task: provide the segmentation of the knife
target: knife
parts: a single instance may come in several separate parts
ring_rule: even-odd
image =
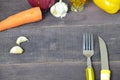
[[[108,54],[106,45],[103,39],[99,36],[98,35],[100,49],[101,61],[101,80],[110,80],[110,76],[111,72],[109,68],[108,58]]]

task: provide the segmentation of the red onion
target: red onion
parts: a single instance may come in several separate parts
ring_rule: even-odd
[[[29,3],[34,7],[38,6],[39,7],[44,10],[48,10],[55,2],[55,0],[28,0]]]

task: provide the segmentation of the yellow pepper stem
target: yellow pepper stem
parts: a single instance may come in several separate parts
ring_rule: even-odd
[[[86,80],[94,80],[94,73],[93,68],[86,68]]]

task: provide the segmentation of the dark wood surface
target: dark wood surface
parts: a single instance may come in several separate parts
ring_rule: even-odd
[[[95,80],[100,80],[100,72],[101,68],[100,61],[100,57],[99,46],[97,37],[100,36],[105,40],[107,45],[109,54],[110,68],[112,72],[112,75],[111,80],[118,80],[120,77],[120,40],[120,18],[119,13],[112,15],[110,15],[101,10],[97,7],[94,5],[92,1],[88,1],[83,12],[79,13],[74,13],[70,11],[68,13],[66,17],[62,19],[59,19],[52,16],[49,12],[47,13],[42,21],[34,23],[24,25],[17,28],[11,29],[1,32],[0,33],[0,79],[3,80],[85,80],[85,79],[86,57],[83,56],[82,51],[82,34],[87,32],[92,33],[94,34],[95,38],[95,55],[92,57],[93,65],[95,72]],[[32,7],[28,4],[27,0],[0,0],[0,21],[11,15],[26,9],[30,8]],[[23,43],[22,46],[25,50],[24,54],[20,55],[15,55],[9,54],[9,52],[10,48],[16,45],[15,42],[18,36],[25,36],[29,38],[29,42]],[[68,0],[64,1],[69,4]]]

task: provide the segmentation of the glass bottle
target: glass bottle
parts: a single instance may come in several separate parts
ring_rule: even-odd
[[[79,12],[83,11],[84,7],[84,5],[86,2],[86,0],[70,0],[71,6],[71,11],[75,12]]]

